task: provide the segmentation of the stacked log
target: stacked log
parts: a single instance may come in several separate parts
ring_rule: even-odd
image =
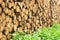
[[[11,34],[17,31],[18,30],[20,32],[31,33],[35,31],[43,26],[51,26],[52,21],[57,20],[59,21],[60,19],[59,20],[60,16],[59,17],[60,13],[59,12],[60,8],[59,10],[60,2],[56,0],[0,0],[0,40],[10,40],[11,38]]]

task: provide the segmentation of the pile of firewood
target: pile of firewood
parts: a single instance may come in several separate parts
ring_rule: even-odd
[[[38,28],[41,28],[42,26],[51,26],[51,23],[52,23],[52,19],[56,20],[54,18],[55,18],[54,16],[53,13],[56,13],[56,12],[54,12],[55,11],[55,9],[51,8],[55,6],[52,6],[52,4],[53,3],[52,0],[49,0],[49,1],[47,0],[47,1],[44,0],[0,0],[0,40],[10,40],[11,39],[11,35],[10,34],[14,33],[16,31],[18,30],[19,32],[31,33],[37,30]],[[47,1],[48,1],[48,2]],[[56,9],[57,10],[57,9]],[[58,14],[59,14],[59,13]],[[57,17],[58,18],[58,17]]]

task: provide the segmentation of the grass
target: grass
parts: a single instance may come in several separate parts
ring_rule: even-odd
[[[22,34],[18,32],[18,31],[14,33],[12,40],[60,40],[60,26],[57,22],[53,22],[53,23],[51,27],[46,27],[39,29],[37,29],[39,30],[31,34],[27,34],[23,33]]]

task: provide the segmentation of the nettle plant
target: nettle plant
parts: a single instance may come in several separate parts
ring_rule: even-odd
[[[58,22],[53,22],[51,27],[46,27],[38,29],[39,30],[31,34],[22,33],[18,32],[18,31],[13,34],[12,40],[60,40],[60,24],[56,23]]]

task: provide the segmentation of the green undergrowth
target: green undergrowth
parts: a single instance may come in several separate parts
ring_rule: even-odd
[[[51,27],[46,27],[38,29],[39,30],[31,34],[27,34],[18,32],[18,31],[13,34],[13,36],[12,40],[60,40],[60,26],[57,22],[53,22]]]

